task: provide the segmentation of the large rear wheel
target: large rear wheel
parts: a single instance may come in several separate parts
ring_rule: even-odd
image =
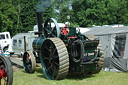
[[[65,45],[61,39],[57,38],[49,38],[45,40],[42,46],[41,55],[42,55],[41,58],[41,63],[44,74],[47,79],[52,80],[58,80],[63,79],[67,76],[69,69],[69,58],[67,49]]]
[[[12,85],[13,81],[13,73],[11,61],[6,57],[2,55],[0,55],[0,85]]]

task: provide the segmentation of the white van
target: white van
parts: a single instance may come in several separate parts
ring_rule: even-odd
[[[9,49],[8,48],[12,41],[11,37],[9,32],[1,32],[0,35],[0,46],[3,52],[7,52],[5,51]]]

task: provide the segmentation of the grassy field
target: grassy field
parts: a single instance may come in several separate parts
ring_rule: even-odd
[[[41,68],[37,68],[35,73],[33,74],[29,74],[25,73],[24,69],[18,70],[19,71],[14,71],[14,74],[13,85],[128,85],[128,73],[124,73],[120,72],[121,73],[113,72],[108,72],[102,71],[98,74],[93,75],[89,76],[90,75],[82,76],[77,76],[77,77],[72,75],[71,77],[71,75],[66,78],[66,79],[58,81],[54,80],[47,80],[44,76]]]

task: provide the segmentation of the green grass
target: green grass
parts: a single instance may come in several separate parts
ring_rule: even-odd
[[[22,69],[19,71],[14,71],[13,80],[13,85],[128,85],[128,73],[119,72],[121,73],[113,72],[108,72],[102,71],[98,74],[96,74],[89,76],[90,75],[84,76],[78,76],[78,75],[76,76],[72,75],[71,77],[71,75],[66,78],[67,79],[56,81],[58,80],[47,80],[44,76],[41,68],[37,67],[39,68],[36,68],[36,72],[34,74],[30,74],[24,73],[26,72]]]

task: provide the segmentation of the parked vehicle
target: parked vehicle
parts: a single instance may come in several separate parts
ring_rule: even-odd
[[[32,45],[33,45],[33,51],[26,51],[23,56],[23,62],[24,68],[27,73],[34,73],[36,69],[36,66],[37,56],[40,56],[40,60],[43,72],[45,77],[50,80],[58,80],[66,78],[67,75],[70,74],[76,74],[74,73],[81,74],[93,74],[98,73],[101,71],[104,61],[104,55],[103,50],[98,38],[90,39],[79,31],[77,31],[75,27],[70,27],[69,24],[65,24],[65,27],[59,27],[58,23],[57,22],[54,18],[48,18],[45,22],[44,26],[42,26],[42,14],[41,12],[37,12],[38,30],[39,31],[35,33],[39,36],[36,38],[35,38]],[[54,27],[52,27],[52,22],[54,23]],[[32,52],[34,51],[37,55],[36,55]]]
[[[12,47],[14,54],[21,56],[22,56],[25,51],[28,50],[32,51],[33,50],[32,45],[33,40],[38,36],[34,34],[36,32],[34,31],[28,31],[28,33],[19,33],[12,37]]]
[[[7,52],[5,51],[9,49],[8,48],[12,41],[11,37],[9,32],[1,32],[0,35],[0,46],[3,52]]]

